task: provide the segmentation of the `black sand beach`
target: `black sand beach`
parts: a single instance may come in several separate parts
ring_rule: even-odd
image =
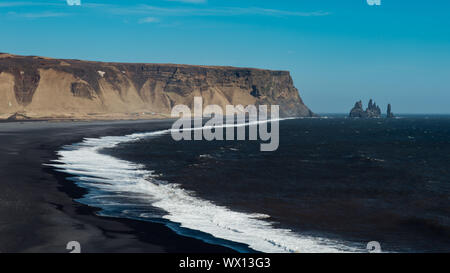
[[[79,241],[83,252],[104,252],[109,253],[120,252],[157,253],[166,252],[184,253],[201,252],[232,252],[227,248],[207,244],[202,241],[178,235],[164,225],[123,219],[100,217],[95,214],[96,209],[78,203],[72,200],[81,197],[85,192],[66,179],[65,175],[59,173],[44,165],[56,158],[55,153],[61,146],[81,141],[85,137],[97,137],[107,135],[123,135],[135,132],[168,128],[168,121],[128,121],[106,122],[26,122],[0,123],[0,253],[23,252],[68,252],[65,245],[70,241]]]

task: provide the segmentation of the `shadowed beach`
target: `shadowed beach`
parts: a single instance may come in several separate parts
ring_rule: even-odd
[[[22,122],[0,123],[0,252],[69,252],[65,247],[69,241],[80,241],[82,252],[104,252],[108,253],[121,252],[145,253],[164,252],[174,253],[213,252],[228,253],[230,249],[205,243],[199,240],[178,235],[163,224],[96,216],[97,209],[73,201],[87,192],[68,180],[66,175],[56,172],[45,164],[57,158],[55,152],[63,146],[81,141],[84,137],[98,137],[108,135],[123,135],[136,132],[157,130],[169,127],[169,121],[128,121],[106,122],[38,122]]]

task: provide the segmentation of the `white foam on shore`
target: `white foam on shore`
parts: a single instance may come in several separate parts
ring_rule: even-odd
[[[363,250],[348,246],[343,243],[324,238],[303,236],[286,229],[276,228],[267,219],[269,215],[257,214],[251,214],[233,211],[223,206],[216,205],[209,201],[198,198],[194,194],[183,189],[178,184],[161,183],[152,171],[145,170],[142,165],[118,159],[111,156],[99,153],[101,149],[113,147],[121,143],[136,141],[144,138],[161,136],[170,133],[171,129],[153,132],[116,137],[86,138],[83,142],[67,146],[62,150],[58,152],[59,158],[51,165],[66,173],[77,176],[80,186],[90,189],[99,189],[103,194],[110,193],[112,195],[131,196],[140,200],[140,204],[146,201],[150,205],[165,211],[164,218],[172,222],[179,223],[181,227],[199,231],[210,234],[215,237],[245,244],[257,251],[272,253],[295,252],[305,253],[334,252],[354,252]],[[121,211],[120,217],[127,217],[127,211]],[[139,217],[144,218],[148,217],[146,212],[142,212]],[[241,124],[237,126],[243,126],[249,124]]]

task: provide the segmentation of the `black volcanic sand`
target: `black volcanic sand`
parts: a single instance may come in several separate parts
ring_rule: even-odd
[[[81,242],[82,252],[104,252],[108,253],[121,252],[175,252],[179,253],[206,252],[232,252],[227,248],[208,244],[198,240],[178,235],[163,224],[143,222],[125,219],[102,217],[95,215],[96,209],[78,203],[73,200],[82,196],[85,191],[66,179],[67,176],[43,165],[56,158],[56,151],[64,145],[79,142],[85,137],[96,137],[108,135],[119,135],[156,130],[170,127],[168,121],[118,121],[114,122],[22,122],[0,123],[0,252],[68,252],[65,245],[70,241]]]

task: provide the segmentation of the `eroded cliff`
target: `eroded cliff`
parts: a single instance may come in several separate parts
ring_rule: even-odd
[[[273,104],[280,105],[280,115],[285,116],[312,116],[313,114],[303,102],[288,72],[245,68],[158,64],[108,63],[44,58],[31,56],[26,57],[0,53],[0,118],[17,117],[51,119],[116,119],[165,117],[169,116],[173,106],[177,104],[193,105],[193,96],[202,96],[205,104],[216,104],[222,107],[226,105]]]

